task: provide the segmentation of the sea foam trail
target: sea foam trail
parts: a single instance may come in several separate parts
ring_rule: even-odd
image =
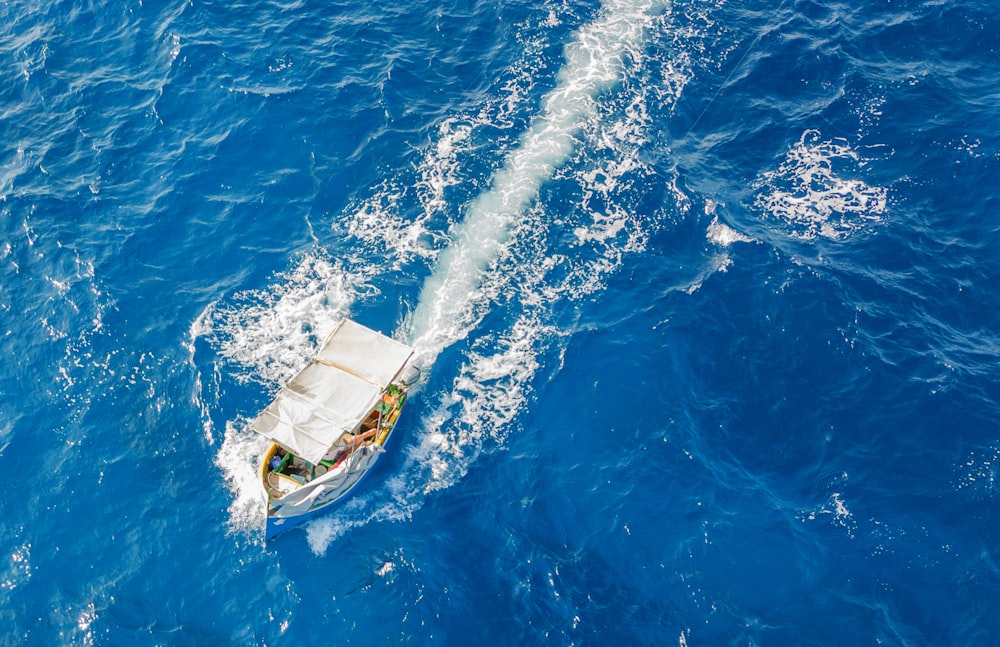
[[[306,527],[310,548],[319,555],[351,529],[376,521],[407,520],[431,492],[452,486],[490,442],[500,442],[526,404],[532,379],[539,367],[537,353],[560,334],[547,319],[551,304],[586,291],[582,283],[599,290],[602,276],[614,269],[622,249],[636,244],[632,234],[577,235],[579,246],[594,246],[595,258],[570,260],[552,252],[535,234],[544,227],[544,212],[535,200],[541,186],[573,155],[576,147],[598,148],[604,129],[595,129],[605,97],[600,95],[620,82],[643,58],[637,50],[654,21],[656,2],[606,2],[595,22],[581,29],[566,49],[566,64],[559,73],[557,86],[543,98],[541,111],[494,176],[489,188],[468,206],[464,220],[451,231],[451,245],[442,252],[409,324],[419,364],[428,369],[441,351],[470,333],[504,285],[521,293],[524,309],[509,329],[495,333],[492,351],[467,351],[450,389],[427,400],[416,442],[406,448],[400,469],[374,492],[349,499],[335,514],[312,521]],[[587,169],[573,176],[590,192],[610,191],[619,170],[603,168],[600,174],[608,186],[597,187]],[[622,134],[643,127],[631,110],[609,127]],[[511,252],[522,260],[513,267],[493,268],[500,256]],[[569,276],[552,284],[549,269],[562,261]],[[634,143],[617,141],[615,163],[630,155]],[[634,222],[621,229],[640,227]],[[620,166],[635,169],[639,163]]]
[[[566,61],[557,78],[557,86],[542,99],[542,109],[494,177],[488,190],[479,195],[469,206],[465,218],[452,231],[452,242],[439,256],[435,269],[423,287],[412,319],[411,338],[416,351],[416,363],[429,368],[441,351],[466,336],[482,317],[477,307],[477,293],[484,271],[500,254],[513,226],[529,206],[541,187],[572,154],[576,136],[586,119],[595,114],[597,95],[609,89],[624,76],[624,61],[627,52],[641,44],[649,14],[664,7],[663,3],[611,0],[604,3],[596,21],[580,29],[565,51]]]

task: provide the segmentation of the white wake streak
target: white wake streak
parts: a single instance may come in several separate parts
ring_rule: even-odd
[[[470,335],[498,298],[512,291],[521,308],[508,328],[487,335],[490,343],[465,350],[453,368],[454,382],[443,392],[426,396],[414,441],[404,448],[402,466],[374,492],[345,501],[336,513],[310,522],[306,527],[311,548],[319,555],[346,531],[376,521],[406,520],[432,492],[454,485],[490,443],[502,443],[529,401],[540,358],[559,343],[561,333],[551,320],[553,305],[600,291],[626,251],[641,251],[646,238],[644,218],[624,205],[623,198],[652,174],[638,157],[648,120],[645,103],[648,93],[683,87],[685,77],[671,64],[655,82],[629,87],[629,79],[649,74],[642,51],[647,33],[667,33],[654,12],[663,5],[653,0],[609,0],[594,22],[578,31],[565,50],[565,64],[558,74],[556,87],[543,97],[539,112],[493,176],[490,187],[467,205],[463,221],[453,226],[406,328],[425,372],[444,349]],[[497,114],[487,109],[467,125],[444,122],[440,141],[421,166],[423,216],[409,223],[398,214],[401,188],[413,183],[389,180],[347,220],[351,236],[378,252],[332,263],[309,255],[299,268],[280,278],[276,288],[239,295],[234,305],[210,308],[191,343],[201,337],[220,347],[222,356],[246,369],[237,381],[276,382],[299,368],[335,320],[349,315],[354,303],[378,293],[372,279],[385,270],[384,259],[393,259],[396,269],[430,254],[421,240],[442,235],[426,226],[447,205],[446,188],[459,183],[462,146],[478,126],[496,123]],[[232,530],[255,532],[264,518],[255,474],[260,442],[246,438],[245,420],[228,423],[217,459],[235,496],[230,512]],[[545,202],[537,199],[540,189],[566,166],[576,166],[580,154],[588,160],[565,179],[580,191],[580,203],[561,216],[573,239],[550,248]],[[521,96],[527,89],[515,85],[511,96]],[[622,95],[607,92],[621,83]]]
[[[412,319],[412,341],[417,351],[416,362],[428,369],[442,350],[465,337],[478,322],[479,288],[484,271],[500,254],[513,226],[529,206],[541,187],[572,154],[576,137],[586,119],[595,113],[597,96],[623,78],[625,53],[641,43],[648,15],[658,4],[650,2],[628,2],[611,0],[603,5],[599,19],[580,30],[566,49],[566,63],[558,75],[557,86],[542,99],[542,110],[494,177],[490,188],[472,202],[463,221],[453,229],[451,245],[439,256],[435,270],[425,283]]]
[[[523,310],[508,330],[492,334],[493,349],[476,348],[465,352],[451,387],[426,407],[417,443],[407,448],[401,468],[376,492],[347,501],[337,514],[315,520],[306,526],[310,547],[318,555],[350,529],[376,521],[406,520],[431,492],[452,486],[490,442],[502,443],[519,412],[527,406],[531,383],[539,367],[538,358],[560,335],[548,320],[552,303],[600,287],[602,276],[613,270],[624,239],[626,247],[639,244],[634,222],[600,234],[579,236],[578,247],[593,247],[598,258],[572,260],[559,253],[550,256],[544,237],[546,214],[536,198],[541,187],[572,157],[577,146],[600,147],[605,125],[600,114],[601,94],[625,78],[627,61],[634,65],[643,58],[637,48],[650,24],[655,3],[606,2],[597,21],[579,31],[566,50],[566,64],[559,73],[557,86],[543,98],[541,111],[492,179],[491,186],[468,206],[463,222],[453,227],[450,246],[438,256],[436,268],[425,284],[410,324],[419,364],[427,370],[442,350],[469,335],[505,286],[519,293]],[[589,196],[615,192],[619,175],[640,165],[622,162],[634,145],[615,140],[613,167],[574,175]],[[632,133],[634,114],[628,110],[627,124],[616,122],[609,127],[617,133]],[[596,229],[606,219],[582,204],[581,210],[593,216]],[[567,273],[553,285],[550,273],[557,264]],[[508,254],[522,260],[498,268]]]

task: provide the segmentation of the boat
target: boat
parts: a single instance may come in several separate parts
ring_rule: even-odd
[[[270,404],[256,418],[250,427],[272,442],[260,461],[259,477],[266,505],[265,541],[288,529],[329,510],[348,495],[372,468],[383,451],[406,402],[408,390],[419,378],[419,368],[407,364],[415,352],[412,348],[351,320],[345,318],[334,328],[310,363],[284,384]]]

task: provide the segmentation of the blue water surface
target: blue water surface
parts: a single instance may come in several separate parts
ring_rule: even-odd
[[[554,644],[559,645],[993,645],[1000,634],[1000,405],[999,30],[988,3],[647,0],[404,3],[58,0],[0,5],[0,466],[7,486],[0,512],[0,645]],[[344,316],[414,344],[424,375],[381,462],[344,506],[266,544],[254,470],[260,446],[247,424]]]

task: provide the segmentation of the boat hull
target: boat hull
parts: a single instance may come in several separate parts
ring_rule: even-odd
[[[382,447],[378,445],[379,449],[370,458],[364,468],[359,470],[353,474],[354,478],[350,484],[345,487],[329,500],[309,508],[303,512],[294,514],[276,514],[269,508],[266,518],[265,541],[269,541],[274,537],[288,530],[332,511],[349,496],[352,491],[362,482],[374,466]]]

